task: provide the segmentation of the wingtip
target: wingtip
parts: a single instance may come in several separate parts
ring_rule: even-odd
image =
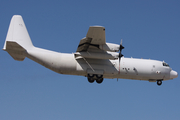
[[[101,27],[106,28],[104,26],[96,25],[92,26],[89,27]]]

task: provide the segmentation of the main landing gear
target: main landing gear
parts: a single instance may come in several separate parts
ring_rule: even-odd
[[[157,84],[159,87],[162,83],[162,80],[157,80]]]
[[[89,74],[88,73],[87,78],[90,83],[92,83],[96,80],[97,83],[99,84],[103,82],[103,75],[95,74]]]

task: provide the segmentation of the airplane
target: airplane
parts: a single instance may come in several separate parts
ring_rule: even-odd
[[[47,68],[51,69],[51,70],[61,74],[74,75],[83,76],[87,77],[88,81],[92,84],[95,80],[99,84],[103,82],[104,78],[112,79],[116,78],[119,79],[123,79],[142,80],[152,82],[157,82],[157,85],[161,85],[163,81],[173,79],[178,77],[178,73],[171,68],[166,62],[162,61],[146,59],[129,58],[125,58],[122,54],[122,50],[124,47],[122,44],[122,39],[120,44],[107,43],[105,36],[105,28],[101,26],[90,26],[88,31],[86,37],[82,38],[77,48],[76,52],[71,54],[67,53],[61,53],[40,48],[34,46],[27,30],[25,24],[21,15],[14,15],[11,20],[9,27],[4,45],[3,50],[8,52],[15,60],[19,61],[23,61],[26,57],[42,65]]]

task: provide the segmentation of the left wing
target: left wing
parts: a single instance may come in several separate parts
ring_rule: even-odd
[[[81,40],[78,47],[76,52],[82,52],[89,51],[91,48],[91,46],[93,50],[94,49],[98,51],[99,45],[103,45],[106,44],[105,33],[105,28],[101,26],[92,26],[90,27],[89,28],[89,29],[85,38],[81,39]]]
[[[119,51],[119,45],[110,43],[106,43],[105,34],[105,28],[100,26],[91,26],[88,31],[86,37],[82,39],[81,40],[77,49],[76,53],[74,54],[76,59],[83,58],[100,59],[118,59],[119,54],[116,52]]]

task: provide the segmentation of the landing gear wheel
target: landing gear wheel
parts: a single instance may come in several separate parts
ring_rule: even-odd
[[[103,75],[101,75],[97,74],[96,76],[99,80],[99,78],[103,78]]]
[[[88,80],[91,84],[92,83],[95,81],[93,78],[88,78]]]
[[[87,77],[89,82],[92,83],[95,81],[94,76],[96,75],[92,74],[88,74],[88,76]]]
[[[95,81],[99,84],[103,82],[103,78],[99,78]]]
[[[157,80],[157,85],[161,86],[160,85],[162,84],[162,80]]]
[[[93,74],[88,74],[88,78],[92,78],[96,75]]]

